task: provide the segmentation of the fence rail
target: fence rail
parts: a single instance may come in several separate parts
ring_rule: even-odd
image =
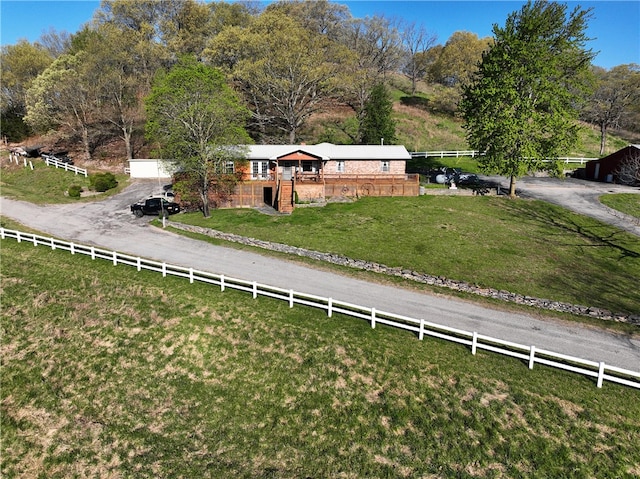
[[[19,242],[31,243],[35,246],[42,245],[55,249],[68,251],[72,254],[81,254],[89,256],[93,259],[103,259],[111,262],[115,265],[122,264],[134,267],[139,271],[143,269],[160,273],[164,278],[168,275],[188,279],[191,284],[196,281],[217,286],[223,291],[228,288],[250,293],[255,300],[259,295],[289,302],[291,309],[296,304],[322,309],[330,317],[334,314],[340,314],[368,321],[373,329],[380,324],[402,329],[413,333],[422,341],[425,335],[468,346],[474,356],[480,349],[516,358],[528,364],[528,369],[532,369],[536,363],[595,378],[597,387],[601,388],[604,380],[640,389],[640,372],[633,371],[590,360],[578,358],[530,346],[524,345],[450,327],[419,319],[382,311],[346,302],[259,283],[254,281],[248,281],[202,271],[150,260],[113,251],[4,228],[0,228],[0,239],[14,238]]]
[[[435,151],[413,152],[411,154],[412,158],[420,158],[437,157],[441,158],[448,157],[470,157],[472,158],[480,156],[484,154],[476,150],[444,150],[440,151]],[[559,157],[554,160],[551,159],[543,160],[548,162],[553,161],[560,161],[565,164],[578,163],[581,165],[589,161],[597,159],[598,158],[576,157]]]
[[[42,155],[43,160],[47,166],[53,166],[57,168],[61,168],[67,171],[73,171],[76,175],[81,174],[85,177],[89,176],[88,175],[87,170],[83,168],[77,167],[61,161],[59,161],[47,155]]]

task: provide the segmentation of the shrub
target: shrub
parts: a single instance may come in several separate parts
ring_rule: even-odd
[[[68,192],[69,197],[74,198],[79,198],[81,197],[82,187],[78,185],[73,185],[69,187]]]
[[[98,192],[104,192],[108,190],[117,187],[118,183],[114,175],[109,172],[104,173],[100,173],[90,176],[90,188]]]

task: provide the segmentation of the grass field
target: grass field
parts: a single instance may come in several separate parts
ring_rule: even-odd
[[[117,193],[122,190],[128,181],[129,176],[121,174],[115,176],[119,182],[119,186],[106,192],[78,199],[69,197],[66,193],[72,185],[81,186],[85,191],[89,190],[90,180],[82,175],[78,175],[62,169],[46,166],[41,159],[32,159],[34,171],[21,165],[9,164],[8,159],[3,158],[0,182],[1,192],[4,197],[15,198],[37,204],[58,203],[71,203],[81,201],[94,201]]]
[[[611,194],[603,195],[599,198],[602,203],[609,207],[640,219],[640,195],[631,193],[626,193],[624,194]]]
[[[466,348],[433,339],[419,340],[409,333],[383,327],[372,330],[366,322],[335,316],[328,319],[323,312],[234,292],[128,268],[10,240],[1,241],[2,332],[1,475],[5,478],[134,477],[138,478],[219,477],[258,478],[344,477],[446,477],[469,478],[524,477],[542,478],[633,477],[640,475],[640,406],[638,391],[606,383],[600,390],[591,379],[538,366],[531,371],[520,361],[486,353],[473,357]]]
[[[364,198],[349,204],[330,204],[323,208],[297,208],[291,216],[269,216],[250,209],[218,210],[205,220],[199,213],[176,216],[174,220],[257,238],[325,252],[338,253],[352,258],[377,262],[393,267],[402,267],[429,274],[538,297],[609,309],[616,312],[640,313],[640,290],[636,287],[640,276],[640,238],[545,202],[497,197],[441,197],[429,195],[415,198]]]

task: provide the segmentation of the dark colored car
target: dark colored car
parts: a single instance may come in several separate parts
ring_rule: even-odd
[[[177,203],[169,201],[162,197],[153,197],[145,199],[131,205],[131,210],[134,215],[138,217],[141,217],[145,215],[153,215],[166,216],[180,212],[180,207]]]

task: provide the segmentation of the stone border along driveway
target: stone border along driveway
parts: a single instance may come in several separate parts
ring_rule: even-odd
[[[413,281],[473,294],[481,296],[543,309],[568,313],[600,319],[640,325],[640,315],[617,314],[603,309],[572,304],[527,296],[506,291],[489,288],[484,288],[461,281],[457,281],[416,272],[398,267],[393,268],[381,264],[353,259],[339,255],[314,251],[282,244],[245,237],[212,229],[168,221],[166,225],[181,230],[204,235],[214,238],[268,250],[290,254],[339,265],[402,278]]]

